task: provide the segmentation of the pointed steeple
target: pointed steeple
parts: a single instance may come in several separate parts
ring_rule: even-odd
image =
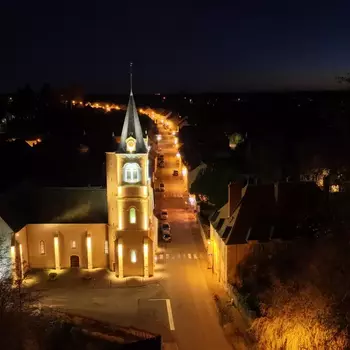
[[[135,153],[147,153],[147,147],[144,140],[141,126],[138,115],[136,106],[133,95],[132,88],[132,63],[130,63],[130,93],[129,100],[125,117],[121,136],[121,140],[119,146],[118,153],[127,153],[127,139],[132,138],[136,140]]]

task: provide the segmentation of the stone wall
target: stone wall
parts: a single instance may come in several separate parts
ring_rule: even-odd
[[[104,268],[108,266],[107,259],[107,255],[105,251],[105,243],[107,239],[107,224],[30,224],[16,234],[16,239],[23,247],[23,258],[28,264],[29,268],[37,268],[42,269],[49,268],[55,268],[54,235],[57,234],[59,238],[60,264],[61,268],[70,268],[70,257],[74,255],[78,256],[80,267],[87,268],[87,250],[86,241],[87,233],[91,233],[92,251],[92,264],[94,268]],[[44,250],[40,251],[40,242],[44,243]]]
[[[206,250],[208,250],[208,240],[210,237],[210,230],[209,226],[204,223],[199,213],[196,214],[197,222],[198,222],[201,236]]]

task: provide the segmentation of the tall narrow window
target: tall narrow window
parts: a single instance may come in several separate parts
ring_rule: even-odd
[[[76,242],[74,239],[71,243],[71,247],[72,249],[76,249]]]
[[[129,221],[131,224],[135,224],[136,222],[136,209],[134,208],[130,208],[129,213]]]
[[[105,255],[106,253],[107,255],[109,251],[108,248],[108,241],[105,241],[104,248]]]
[[[131,256],[130,254],[131,260],[132,263],[136,263],[137,261],[136,250],[131,250]]]
[[[45,243],[42,239],[40,242],[40,254],[43,255],[45,254]]]

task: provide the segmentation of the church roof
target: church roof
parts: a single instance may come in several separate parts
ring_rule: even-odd
[[[133,137],[136,141],[136,148],[135,153],[147,153],[148,151],[143,136],[143,134],[137,110],[132,91],[131,91],[128,104],[123,126],[122,130],[121,139],[117,153],[127,153],[126,141],[129,137]]]
[[[89,187],[82,187],[80,188],[38,188],[24,189],[0,196],[0,216],[15,233],[27,224],[82,223],[108,223],[108,216],[106,194],[106,189]]]

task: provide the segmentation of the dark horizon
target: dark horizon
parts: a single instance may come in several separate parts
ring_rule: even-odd
[[[158,95],[163,96],[174,96],[187,95],[191,96],[210,95],[236,95],[243,94],[241,95],[270,94],[312,94],[341,93],[345,93],[350,92],[350,88],[344,86],[343,88],[326,89],[292,90],[294,89],[264,90],[253,90],[219,91],[199,91],[193,92],[181,90],[177,91],[169,92],[163,92],[159,91],[155,92],[145,92],[134,89],[134,95],[149,96],[154,96]],[[31,84],[28,83],[23,85],[12,91],[8,91],[0,92],[0,96],[15,95],[18,91],[27,87],[28,86],[36,93],[40,92],[41,88],[46,84],[49,84],[50,88],[56,91],[61,91],[67,89],[67,87],[57,87],[52,85],[48,83],[45,83],[35,89]],[[84,96],[91,96],[95,95],[100,96],[129,96],[129,91],[127,88],[125,92],[107,92],[85,91],[83,86],[82,89]]]

